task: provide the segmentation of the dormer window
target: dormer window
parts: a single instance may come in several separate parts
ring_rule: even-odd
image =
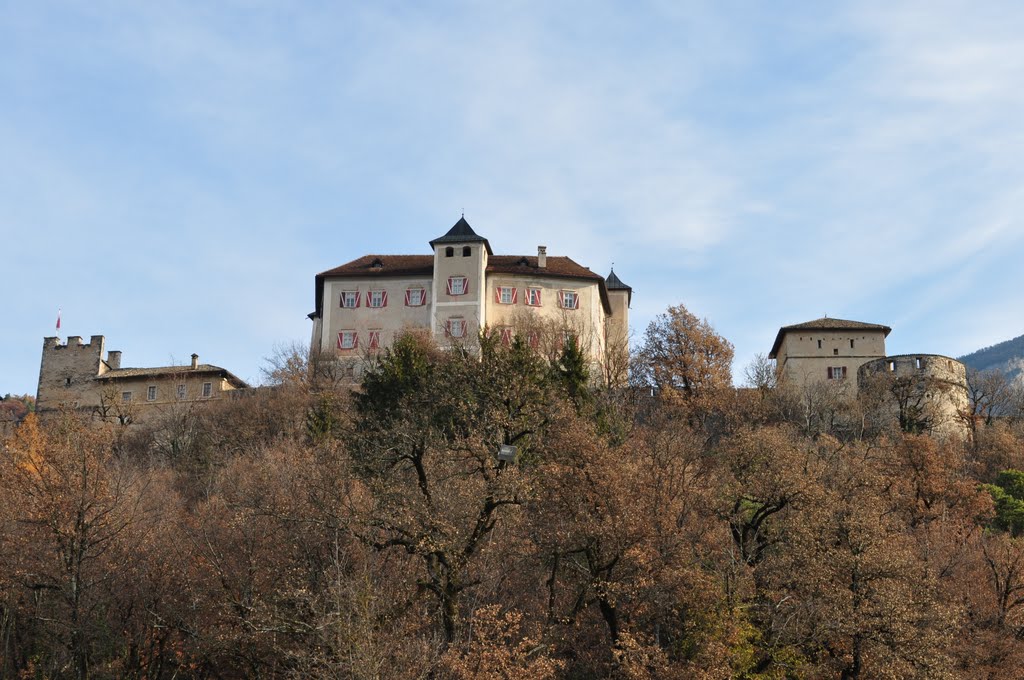
[[[450,246],[445,248],[445,257],[449,258],[454,256],[454,248]]]
[[[463,257],[467,257],[471,256],[471,247],[469,246],[464,246],[463,249],[462,253]]]
[[[381,259],[379,258],[375,258],[371,264],[371,268],[377,269],[381,269],[383,267],[383,263]]]

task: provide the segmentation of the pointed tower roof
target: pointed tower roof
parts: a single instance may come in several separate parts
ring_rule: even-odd
[[[626,284],[615,274],[614,269],[613,268],[605,281],[606,289],[610,291],[615,290],[623,290],[627,291],[627,304],[631,303],[632,288]]]
[[[460,244],[480,242],[484,244],[487,249],[489,255],[494,255],[487,239],[476,234],[463,215],[448,232],[442,236],[429,242],[432,248],[439,244]]]

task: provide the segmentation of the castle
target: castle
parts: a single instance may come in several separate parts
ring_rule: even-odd
[[[105,351],[105,338],[96,334],[84,345],[80,336],[70,336],[63,345],[57,337],[44,338],[35,410],[42,419],[66,408],[103,420],[109,420],[126,424],[150,418],[175,405],[214,400],[231,391],[248,387],[246,383],[225,369],[217,366],[199,363],[197,354],[192,354],[190,365],[147,368],[121,368],[121,351]]]
[[[904,430],[933,433],[942,436],[966,437],[967,424],[964,418],[969,405],[965,366],[953,358],[935,354],[886,355],[885,340],[892,328],[882,325],[826,317],[780,328],[769,355],[776,363],[779,385],[806,392],[826,388],[848,403],[857,400],[880,418],[896,419]]]
[[[625,357],[628,351],[628,314],[633,290],[612,272],[606,279],[565,256],[548,256],[544,246],[538,247],[536,256],[495,255],[487,239],[477,234],[463,216],[447,233],[429,242],[433,255],[366,255],[315,276],[315,311],[308,315],[313,322],[311,352],[335,357],[355,380],[369,355],[389,345],[399,333],[414,329],[426,330],[443,345],[471,343],[484,328],[508,344],[517,335],[542,352],[558,348],[571,335],[594,366],[614,383],[615,366],[621,365],[621,381],[625,379]]]

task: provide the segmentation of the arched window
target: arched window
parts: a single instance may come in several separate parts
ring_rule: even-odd
[[[450,246],[445,249],[445,256],[448,257],[453,257],[454,255],[454,248]]]
[[[464,245],[462,255],[463,253],[463,257],[469,257],[471,254],[471,247],[469,246],[465,246]]]

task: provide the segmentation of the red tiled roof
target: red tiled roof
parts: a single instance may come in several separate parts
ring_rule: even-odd
[[[367,255],[316,275],[316,317],[322,312],[323,281],[327,278],[368,277],[431,276],[433,272],[434,255]],[[537,256],[500,255],[488,257],[487,273],[514,274],[588,280],[598,284],[602,301],[606,310],[610,310],[604,278],[567,257],[559,256],[546,257],[546,267],[542,269],[537,266]]]

